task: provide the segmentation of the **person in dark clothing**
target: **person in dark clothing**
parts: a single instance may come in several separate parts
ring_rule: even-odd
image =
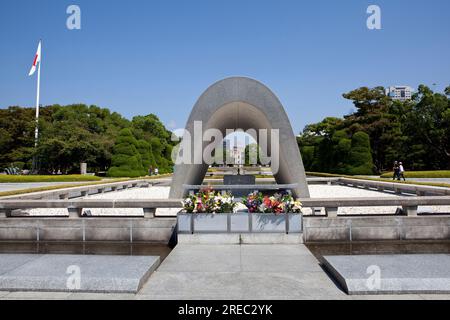
[[[394,163],[393,169],[394,173],[393,176],[393,180],[400,180],[400,175],[399,177],[400,172],[400,168],[398,163],[396,160]]]

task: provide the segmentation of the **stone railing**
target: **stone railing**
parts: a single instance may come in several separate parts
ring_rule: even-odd
[[[143,208],[145,215],[152,218],[154,211],[158,208],[182,208],[182,199],[144,199],[122,200],[96,199],[82,199],[80,200],[0,200],[0,209],[6,217],[11,216],[14,210],[28,209],[33,208],[65,208],[69,209],[69,216],[75,218],[80,217],[81,210],[84,208]],[[328,217],[337,217],[338,208],[343,207],[395,206],[402,207],[404,212],[409,216],[417,216],[417,210],[419,206],[450,206],[450,196],[414,196],[400,197],[360,198],[311,198],[299,199],[302,203],[302,207],[315,208],[325,208]]]
[[[73,218],[77,218],[81,217],[82,209],[87,208],[143,208],[145,218],[153,218],[157,208],[182,208],[182,199],[175,199],[127,200],[99,199],[64,200],[48,200],[0,200],[0,214],[4,217],[13,217],[15,212],[25,209],[40,208],[64,208],[68,209],[68,217]],[[118,216],[117,217],[124,217],[129,218],[129,216]],[[96,216],[97,218],[101,218],[101,216]],[[33,216],[34,218],[38,218],[37,216]]]
[[[450,195],[450,188],[431,186],[411,184],[405,184],[393,182],[385,181],[377,181],[360,179],[342,178],[337,178],[338,180],[333,182],[338,184],[348,186],[359,187],[367,189],[372,189],[383,192],[384,191],[389,191],[393,192],[397,194],[413,194],[419,196],[439,196]]]
[[[317,198],[299,199],[302,203],[303,207],[317,208],[320,207],[325,208],[328,217],[337,217],[337,214],[339,207],[361,207],[384,206],[395,206],[402,207],[403,211],[409,216],[417,216],[417,211],[419,206],[450,206],[450,196],[413,196],[403,197],[399,196],[397,197],[383,197],[375,198],[371,197],[365,198],[361,197],[357,198]]]

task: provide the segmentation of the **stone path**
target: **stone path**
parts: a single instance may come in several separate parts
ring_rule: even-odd
[[[188,245],[177,245],[177,246],[154,273],[139,293],[142,297],[154,299],[293,299],[309,298],[313,299],[338,298],[345,298],[346,294],[337,287],[322,269],[316,259],[304,245]]]

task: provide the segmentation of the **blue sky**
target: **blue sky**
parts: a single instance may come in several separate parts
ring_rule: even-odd
[[[41,103],[45,105],[77,103],[95,104],[116,111],[129,118],[135,115],[155,113],[170,127],[183,127],[193,105],[202,92],[215,81],[233,75],[247,76],[260,80],[273,90],[285,107],[297,134],[306,124],[319,121],[326,116],[342,116],[352,110],[352,104],[342,98],[342,94],[360,86],[390,85],[394,84],[416,86],[423,83],[441,90],[450,83],[450,0],[419,1],[415,0],[366,1],[360,0],[330,1],[201,0],[180,1],[64,0],[0,0],[0,107],[5,108],[11,105],[34,106],[36,79],[27,76],[39,38],[43,39],[43,53]],[[66,9],[72,3],[81,7],[82,30],[67,30],[66,25]],[[371,4],[380,5],[382,14],[382,30],[368,30],[366,26],[367,8]]]

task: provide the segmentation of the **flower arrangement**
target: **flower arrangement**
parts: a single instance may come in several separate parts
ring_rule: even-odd
[[[205,189],[207,190],[202,190],[195,194],[189,196],[183,200],[183,207],[186,213],[192,213],[232,213],[235,211],[237,204],[234,200],[234,198],[231,193],[221,193],[214,191],[210,189]]]
[[[265,196],[260,192],[253,192],[243,199],[243,203],[248,209],[250,213],[273,213],[277,214],[288,213],[300,213],[302,209],[300,201],[293,199],[292,195],[285,193],[277,193],[272,196]]]

